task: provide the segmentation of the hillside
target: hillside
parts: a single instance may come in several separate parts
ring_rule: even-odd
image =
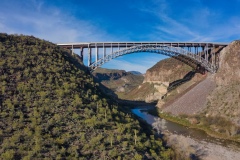
[[[143,75],[138,72],[135,71],[127,72],[124,70],[118,70],[101,68],[97,68],[93,73],[93,75],[96,79],[96,81],[102,84],[106,87],[110,89],[116,94],[117,94],[119,98],[126,94],[133,89],[142,83],[144,78]]]
[[[165,82],[170,83],[174,81],[178,80],[184,77],[188,72],[192,71],[192,68],[184,63],[176,59],[172,58],[168,58],[163,60],[162,60],[157,63],[152,67],[147,70],[145,77],[144,82],[148,82],[152,83],[157,82]]]
[[[185,114],[189,115],[193,115],[200,112],[204,109],[207,102],[207,97],[212,90],[213,90],[215,86],[214,82],[211,77],[207,77],[207,78],[189,90],[178,98],[176,96],[173,102],[169,104],[165,104],[162,108],[163,111],[166,112],[170,112],[171,114],[178,115]]]
[[[226,118],[234,123],[239,126],[240,126],[240,41],[234,41],[225,48],[220,52],[220,64],[218,72],[214,75],[214,78],[217,86],[215,90],[211,93],[208,99],[207,109],[205,111],[207,116],[221,116]]]
[[[152,133],[145,134],[138,121],[131,116],[131,115],[121,111],[121,108],[109,102],[99,90],[92,77],[76,55],[71,55],[68,50],[62,49],[52,43],[29,36],[25,36],[9,35],[0,33],[0,135],[0,159],[135,159],[150,158],[155,159],[159,158],[164,159],[169,159],[172,153],[170,149],[165,149],[162,145],[162,141],[149,135]]]
[[[169,100],[173,99],[176,95],[181,93],[183,92],[189,87],[202,79],[202,76],[199,74],[194,72],[192,68],[184,63],[180,61],[173,58],[169,58],[162,60],[149,69],[147,71],[145,75],[143,83],[137,87],[127,94],[124,98],[128,99],[137,100],[144,100],[147,102],[159,102],[159,106],[165,103],[165,99]],[[163,97],[165,97],[164,101]]]
[[[196,127],[203,129],[209,133],[225,138],[227,137],[235,140],[240,141],[240,77],[240,41],[234,41],[226,47],[220,52],[220,61],[218,73],[212,74],[209,73],[206,79],[205,79],[182,95],[178,97],[173,101],[162,108],[162,112],[168,112],[175,115],[181,116],[181,115]]]

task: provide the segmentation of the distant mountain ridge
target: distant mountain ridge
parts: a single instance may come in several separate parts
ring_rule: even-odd
[[[142,75],[142,73],[138,71],[127,71],[135,75]]]
[[[137,86],[142,83],[143,79],[144,78],[142,74],[138,74],[141,72],[133,72],[136,74],[134,74],[131,72],[127,72],[124,70],[109,69],[101,68],[97,68],[93,73],[93,75],[96,79],[97,82],[101,83],[108,88],[112,90],[121,98],[123,94],[125,94],[130,91]]]
[[[96,77],[97,81],[99,82],[107,80],[116,80],[122,77],[123,76],[125,76],[129,74],[124,70],[110,69],[100,68],[100,67],[96,69],[93,73],[94,77]]]

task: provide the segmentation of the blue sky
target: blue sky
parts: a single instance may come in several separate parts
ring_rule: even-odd
[[[32,35],[55,43],[64,42],[84,42],[107,41],[183,41],[226,42],[230,42],[240,38],[240,0],[67,0],[1,0],[0,11],[0,32]],[[138,53],[120,57],[107,63],[102,67],[130,70],[136,70],[143,73],[161,59],[166,57],[157,54],[149,53]]]

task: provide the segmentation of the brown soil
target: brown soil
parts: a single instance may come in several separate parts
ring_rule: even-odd
[[[168,102],[163,110],[165,112],[169,112],[175,115],[183,114],[187,114],[190,115],[195,114],[201,111],[206,107],[207,99],[208,95],[212,92],[215,87],[215,83],[213,80],[211,75],[210,75],[200,82],[201,83],[196,84],[188,89],[183,93],[179,95],[178,96],[176,99],[171,102]]]
[[[178,94],[173,98],[170,100],[164,103],[163,107],[162,105],[161,108],[163,109],[167,107],[175,102],[185,94],[191,90],[200,83],[204,80],[206,79],[207,75],[206,75],[199,81],[198,81],[182,92]]]

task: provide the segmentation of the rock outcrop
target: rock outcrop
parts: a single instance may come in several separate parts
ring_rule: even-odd
[[[194,74],[196,73],[191,71],[194,70],[189,66],[182,62],[173,58],[169,58],[160,61],[152,67],[151,68],[147,70],[143,83],[137,88],[136,88],[128,94],[126,98],[136,100],[143,100],[147,102],[158,102],[159,106],[164,104],[163,97],[166,97],[166,94],[170,95],[169,91],[173,89],[178,88],[177,93],[173,92],[172,91],[171,96],[177,94],[181,93],[183,91],[200,79],[202,77],[198,74]],[[193,81],[189,82],[188,81],[192,80]],[[185,84],[183,83],[187,83],[187,85]]]
[[[208,102],[206,111],[206,116],[216,116],[216,115],[225,117],[226,118],[239,126],[240,126],[240,41],[234,41],[226,47],[220,52],[220,59],[219,70],[214,76],[217,87],[216,88],[210,95],[208,99]]]
[[[152,83],[162,83],[166,85],[167,87],[169,84],[169,83],[180,79],[184,77],[186,74],[192,70],[192,68],[184,63],[180,61],[173,58],[167,58],[169,59],[165,59],[159,62],[149,69],[147,71],[145,75],[144,81],[143,83],[149,82]]]
[[[178,97],[175,97],[175,100],[164,107],[162,109],[163,112],[169,112],[175,115],[179,115],[184,114],[188,115],[188,120],[192,123],[191,117],[195,117],[198,122],[203,126],[207,128],[216,133],[224,135],[224,137],[228,137],[235,138],[235,140],[239,141],[240,125],[240,41],[234,41],[222,50],[219,55],[219,71],[215,74],[209,74],[208,77],[190,90],[184,94]]]
[[[217,85],[222,86],[227,86],[227,85],[240,82],[240,39],[239,41],[235,41],[230,44],[225,48],[221,51],[220,56],[219,69],[215,76]]]

